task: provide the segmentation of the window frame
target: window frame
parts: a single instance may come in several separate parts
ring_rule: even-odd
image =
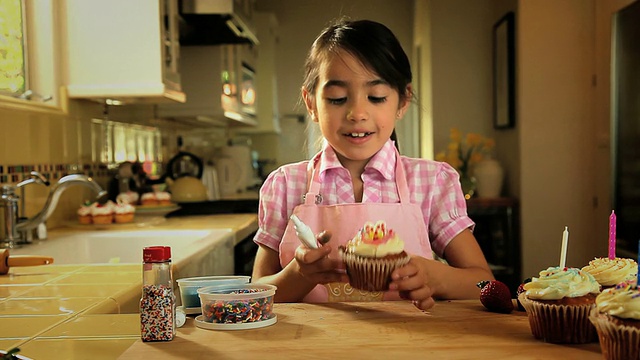
[[[58,5],[56,0],[22,0],[23,6],[23,17],[25,32],[23,36],[26,45],[24,49],[26,69],[26,91],[32,90],[34,99],[26,99],[0,94],[0,108],[19,111],[45,113],[56,115],[68,114],[68,97],[62,82],[61,74],[62,68],[60,26]],[[52,96],[52,100],[44,102],[41,97]]]

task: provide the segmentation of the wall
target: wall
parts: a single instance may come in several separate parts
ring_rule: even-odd
[[[426,157],[446,146],[449,128],[453,126],[486,134],[496,139],[496,156],[507,172],[505,193],[519,198],[521,205],[523,276],[535,275],[539,270],[558,263],[562,230],[569,225],[570,235],[567,265],[582,266],[595,256],[603,256],[606,251],[608,216],[611,211],[610,185],[611,173],[609,134],[610,130],[610,42],[611,14],[632,1],[626,0],[586,1],[579,0],[557,1],[502,0],[498,1],[430,0],[416,2],[414,46],[421,48],[420,67],[422,71],[420,88],[427,99],[420,99],[424,106],[421,114],[422,154]],[[515,129],[493,130],[492,125],[491,40],[490,35],[493,24],[508,11],[516,12],[516,88],[517,110]],[[431,127],[433,139],[427,138]],[[434,149],[428,148],[430,140]]]

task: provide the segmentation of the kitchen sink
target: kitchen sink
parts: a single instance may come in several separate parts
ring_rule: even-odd
[[[92,264],[115,263],[142,263],[142,251],[144,247],[158,245],[170,246],[172,251],[172,261],[174,265],[178,265],[185,260],[191,261],[220,248],[229,248],[227,252],[233,256],[234,235],[232,229],[211,229],[207,230],[153,230],[113,231],[103,232],[91,231],[75,232],[67,235],[57,234],[46,240],[40,241],[15,249],[11,249],[11,255],[37,255],[50,256],[54,258],[54,264]]]

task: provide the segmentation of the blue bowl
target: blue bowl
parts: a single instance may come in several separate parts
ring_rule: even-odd
[[[201,303],[197,291],[199,288],[212,286],[223,285],[233,286],[245,284],[250,281],[250,276],[207,276],[205,277],[195,277],[179,279],[177,281],[179,288],[181,301],[184,308],[201,308]]]

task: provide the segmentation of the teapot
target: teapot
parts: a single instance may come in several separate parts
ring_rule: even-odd
[[[175,180],[170,177],[165,178],[165,182],[172,195],[172,201],[177,203],[200,202],[207,201],[208,199],[207,189],[200,179],[193,176],[180,176]]]

